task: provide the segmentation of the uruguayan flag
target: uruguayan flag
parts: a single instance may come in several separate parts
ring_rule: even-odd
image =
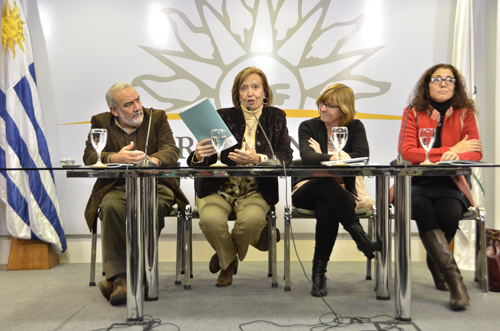
[[[0,197],[5,204],[7,228],[14,237],[26,239],[39,239],[52,244],[57,252],[62,253],[67,249],[58,202],[55,190],[53,171],[41,170],[4,170],[15,168],[51,168],[49,152],[44,132],[29,33],[20,2],[15,0],[4,0],[2,8],[2,30],[0,55]]]

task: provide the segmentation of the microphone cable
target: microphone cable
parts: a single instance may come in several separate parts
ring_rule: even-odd
[[[309,326],[311,331],[318,330],[324,331],[339,327],[345,327],[354,324],[361,324],[368,323],[377,324],[375,331],[391,330],[402,331],[405,331],[397,325],[401,322],[390,315],[383,314],[370,317],[356,317],[342,316],[334,310],[330,304],[324,299],[324,296],[320,296],[321,299],[330,311],[319,316],[319,324],[298,324],[282,325],[271,321],[263,320],[256,320],[238,325],[241,331],[245,331],[242,327],[260,322],[261,322],[283,328],[290,328],[300,326]],[[283,173],[285,177],[285,210],[290,210],[290,219],[289,223],[291,239],[293,244],[294,251],[300,265],[305,278],[317,289],[317,287],[309,277],[299,256],[294,237],[291,219],[291,210],[288,197],[288,180],[285,163],[283,161]],[[376,322],[371,320],[384,316],[392,319],[392,321]],[[332,314],[334,318],[330,321],[324,321],[325,317]],[[380,323],[389,324],[388,328],[381,328],[377,325]],[[349,321],[344,321],[346,319]]]

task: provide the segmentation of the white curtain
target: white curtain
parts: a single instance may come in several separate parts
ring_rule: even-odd
[[[453,54],[452,63],[461,73],[465,79],[469,94],[475,101],[476,97],[475,72],[475,58],[474,35],[473,4],[473,0],[458,0],[456,11],[453,47]],[[475,252],[475,223],[470,221],[461,221],[459,225],[460,228],[455,237],[455,258],[460,268],[474,270]],[[483,172],[481,168],[474,168],[471,178],[472,184],[472,194],[476,205],[484,205]]]

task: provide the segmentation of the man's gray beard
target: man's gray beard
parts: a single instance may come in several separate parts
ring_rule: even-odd
[[[117,108],[119,116],[120,121],[121,121],[128,125],[132,127],[138,127],[142,123],[144,116],[144,114],[142,110],[140,111],[141,115],[137,115],[132,118],[137,118],[135,117],[140,116],[140,121],[137,122],[132,120],[133,119],[126,119],[124,115],[119,108]]]

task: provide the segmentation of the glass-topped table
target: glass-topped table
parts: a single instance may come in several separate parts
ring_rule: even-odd
[[[143,283],[144,257],[143,250],[151,252],[151,248],[144,248],[144,226],[149,229],[156,228],[156,187],[158,178],[182,177],[186,178],[207,177],[286,177],[309,176],[321,177],[336,176],[375,176],[377,183],[376,195],[377,211],[377,239],[382,242],[381,251],[376,254],[376,283],[377,299],[390,299],[389,282],[389,254],[390,234],[388,226],[389,222],[389,177],[395,177],[395,207],[397,212],[395,216],[395,294],[396,318],[405,321],[411,321],[411,295],[410,222],[411,176],[436,176],[471,175],[471,168],[466,166],[398,166],[376,165],[350,166],[302,166],[278,168],[250,167],[225,167],[221,168],[207,167],[193,168],[189,167],[129,168],[89,168],[67,169],[67,178],[125,178],[127,199],[127,304],[129,320],[138,320],[143,314]],[[157,267],[150,277],[157,280]],[[148,238],[157,238],[157,234],[151,233]],[[152,241],[153,251],[158,249]],[[187,271],[184,276],[190,277]]]

